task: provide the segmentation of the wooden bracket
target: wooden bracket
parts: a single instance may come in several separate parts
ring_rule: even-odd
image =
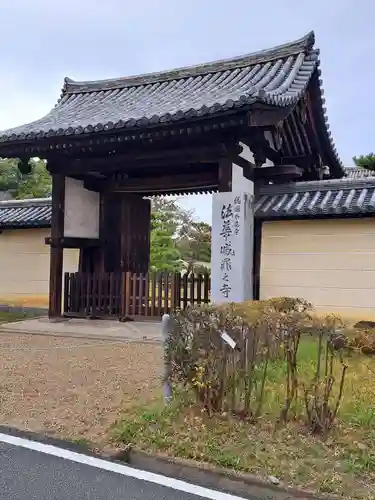
[[[100,246],[100,240],[98,239],[83,238],[75,237],[63,237],[59,238],[45,237],[45,244],[49,245],[54,248],[87,248],[96,247]]]

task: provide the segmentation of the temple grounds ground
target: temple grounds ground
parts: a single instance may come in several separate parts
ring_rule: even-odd
[[[162,346],[156,343],[129,343],[122,341],[102,341],[98,340],[9,333],[1,332],[0,337],[0,357],[1,361],[0,382],[0,424],[42,433],[56,437],[93,443],[95,447],[102,449],[110,443],[110,429],[114,423],[129,407],[153,400],[160,392],[160,375],[162,364]]]

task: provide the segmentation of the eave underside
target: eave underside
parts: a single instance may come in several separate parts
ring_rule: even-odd
[[[303,174],[301,180],[317,179],[322,177],[322,166],[328,164],[330,168],[330,177],[339,177],[343,175],[341,164],[327,155],[323,145],[328,141],[317,133],[316,118],[318,112],[303,100],[292,108],[278,108],[262,105],[249,110],[233,112],[176,126],[152,127],[125,133],[121,132],[111,133],[102,131],[88,136],[78,136],[44,139],[32,142],[14,143],[0,146],[5,153],[27,159],[33,156],[46,158],[51,172],[58,172],[95,182],[114,180],[116,174],[133,179],[139,179],[148,177],[161,179],[180,175],[197,174],[193,182],[187,182],[182,186],[172,186],[173,182],[167,182],[166,189],[142,190],[147,195],[160,194],[205,193],[217,191],[219,181],[213,182],[212,173],[217,172],[219,159],[230,156],[228,151],[241,141],[246,142],[254,152],[259,145],[259,136],[263,137],[267,130],[271,132],[276,150],[269,147],[263,150],[264,157],[272,160],[275,165],[296,165],[302,169]]]

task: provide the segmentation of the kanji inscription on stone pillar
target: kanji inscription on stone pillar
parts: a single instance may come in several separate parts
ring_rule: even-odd
[[[211,286],[212,302],[218,304],[228,302],[241,302],[252,299],[253,234],[254,215],[253,210],[253,195],[245,192],[221,192],[213,195],[212,225],[212,255]]]

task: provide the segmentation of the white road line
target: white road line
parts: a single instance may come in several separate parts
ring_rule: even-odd
[[[54,446],[6,434],[0,433],[0,442],[5,443],[67,460],[104,470],[145,481],[149,482],[194,495],[212,500],[244,500],[243,498],[185,482],[180,480],[119,464],[67,450]]]

